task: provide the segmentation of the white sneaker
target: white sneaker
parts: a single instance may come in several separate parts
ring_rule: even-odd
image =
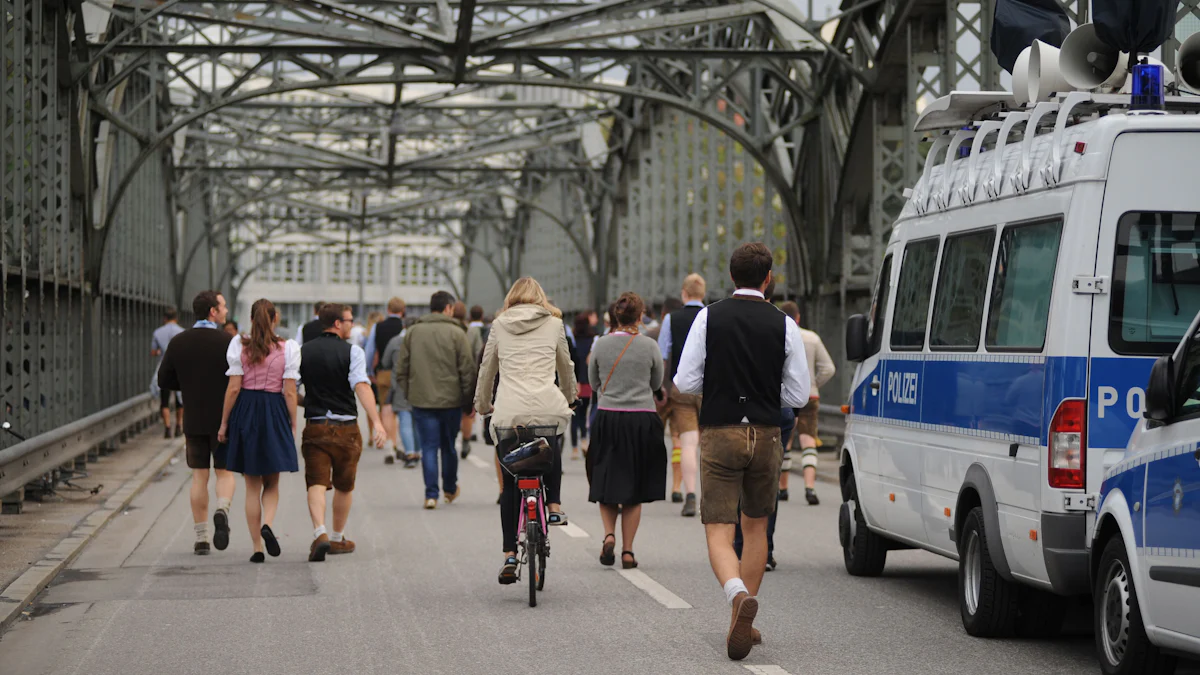
[[[424,509],[429,510],[436,509],[437,505],[437,499],[430,498],[425,500],[424,505]]]

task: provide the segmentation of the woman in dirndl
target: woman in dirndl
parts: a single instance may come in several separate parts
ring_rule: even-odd
[[[299,470],[294,436],[301,351],[297,342],[276,336],[275,329],[279,322],[279,314],[270,300],[260,299],[251,308],[251,331],[249,336],[232,340],[227,351],[228,382],[218,440],[227,443],[227,469],[244,475],[246,486],[246,518],[254,548],[251,563],[265,562],[264,550],[274,558],[280,555],[279,543],[271,528],[279,503],[279,473]]]
[[[628,292],[620,297],[611,310],[613,331],[595,342],[589,364],[589,379],[594,393],[599,395],[598,411],[591,429],[592,441],[585,461],[590,485],[589,501],[599,504],[605,532],[600,559],[601,565],[614,565],[615,529],[619,513],[622,527],[622,568],[636,568],[638,564],[633,552],[633,544],[640,522],[641,504],[665,499],[666,464],[663,423],[656,410],[654,392],[661,388],[664,373],[662,355],[655,341],[639,334],[645,304],[637,294]]]

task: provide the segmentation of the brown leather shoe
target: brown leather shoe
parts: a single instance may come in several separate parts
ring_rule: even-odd
[[[353,553],[356,547],[354,542],[344,538],[342,541],[331,541],[329,554],[344,554]]]
[[[756,627],[751,629],[752,640],[752,644],[756,646],[762,644],[762,636],[760,632]]]
[[[732,604],[731,626],[727,635],[727,654],[730,659],[735,661],[744,659],[750,652],[754,644],[753,639],[753,628],[752,624],[758,610],[758,603],[757,598],[746,593],[739,593],[735,598]]]
[[[321,562],[325,560],[326,554],[330,552],[331,548],[331,543],[327,534],[321,534],[318,538],[314,539],[310,547],[310,554],[308,560],[311,562]]]

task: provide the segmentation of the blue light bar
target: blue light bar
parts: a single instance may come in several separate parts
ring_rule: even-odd
[[[1158,64],[1140,63],[1134,66],[1132,74],[1132,87],[1131,110],[1165,110],[1164,75],[1163,66]]]

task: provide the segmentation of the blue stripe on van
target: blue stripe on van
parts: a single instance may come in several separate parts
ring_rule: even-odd
[[[1092,363],[1092,387],[1088,390],[1088,359],[1081,357],[1052,357],[1009,355],[900,354],[881,361],[855,390],[851,399],[854,415],[897,424],[1028,443],[1035,440],[1044,447],[1048,440],[1048,425],[1062,399],[1089,397],[1088,447],[1105,448],[1124,448],[1140,416],[1145,384],[1153,359],[1135,358],[1094,359]],[[873,396],[870,384],[877,376],[880,383],[878,395]]]

